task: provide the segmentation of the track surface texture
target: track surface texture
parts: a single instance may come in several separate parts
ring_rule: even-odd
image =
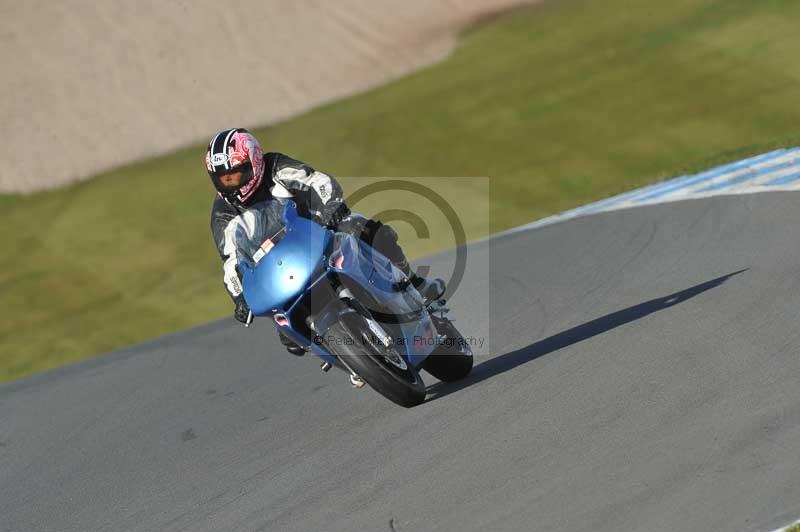
[[[368,389],[352,390],[341,372],[321,373],[312,357],[298,359],[284,352],[267,325],[244,330],[232,321],[217,322],[81,364],[0,387],[0,531],[44,531],[471,530],[615,531],[768,530],[794,520],[800,512],[800,331],[797,326],[800,291],[800,194],[767,193],[689,201],[599,214],[474,244],[469,253],[491,256],[491,279],[467,279],[451,302],[462,330],[490,332],[492,354],[478,357],[473,376],[458,385],[442,385],[429,376],[429,402],[411,410],[399,408]],[[479,309],[471,290],[482,290],[491,288],[491,316]]]

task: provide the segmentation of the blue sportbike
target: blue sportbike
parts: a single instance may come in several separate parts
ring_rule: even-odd
[[[333,231],[299,215],[295,204],[290,201],[284,205],[282,230],[260,247],[265,251],[252,262],[243,261],[239,264],[245,299],[254,315],[270,317],[279,330],[303,348],[321,358],[324,371],[336,366],[348,373],[353,383],[365,383],[390,400],[405,407],[415,406],[425,401],[426,388],[418,370],[423,369],[442,381],[451,382],[467,377],[473,367],[473,354],[469,345],[446,316],[445,300],[427,304],[402,272],[384,256],[363,241],[349,234]]]

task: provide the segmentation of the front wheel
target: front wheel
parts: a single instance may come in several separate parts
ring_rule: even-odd
[[[424,403],[426,392],[426,387],[419,374],[413,367],[409,366],[396,350],[391,347],[387,348],[376,340],[362,317],[356,313],[342,315],[340,320],[329,328],[326,337],[326,347],[348,367],[355,372],[368,384],[379,393],[396,404],[408,408]]]

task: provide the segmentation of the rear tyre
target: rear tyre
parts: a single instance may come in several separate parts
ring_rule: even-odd
[[[379,393],[396,404],[408,408],[424,403],[426,393],[426,387],[419,374],[413,367],[407,365],[400,355],[395,349],[386,347],[373,341],[367,325],[362,317],[356,313],[349,313],[342,316],[339,321],[331,326],[326,335],[326,347],[348,367],[354,371],[368,384]],[[402,361],[399,365],[390,361],[390,359]]]
[[[460,380],[469,375],[473,366],[473,354],[469,345],[449,320],[438,318],[433,318],[438,332],[446,337],[445,341],[434,350],[423,362],[422,368],[441,381],[446,382],[452,382]]]

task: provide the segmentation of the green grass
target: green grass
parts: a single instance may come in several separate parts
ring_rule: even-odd
[[[283,151],[339,176],[491,176],[490,204],[483,203],[482,185],[452,187],[446,194],[469,221],[471,209],[491,212],[491,225],[468,226],[469,237],[477,237],[677,174],[797,142],[800,125],[800,42],[795,21],[800,20],[800,3],[786,0],[638,0],[556,0],[542,6],[512,13],[466,33],[457,52],[443,63],[366,94],[330,105],[257,133],[267,149]],[[0,260],[0,380],[8,380],[230,314],[230,304],[221,286],[219,262],[207,230],[211,191],[203,169],[201,145],[165,157],[109,172],[83,184],[28,197],[0,196],[0,233],[5,250]],[[432,242],[408,243],[413,255],[432,251]]]

